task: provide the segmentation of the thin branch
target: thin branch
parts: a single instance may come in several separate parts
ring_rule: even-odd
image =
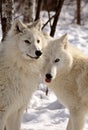
[[[55,13],[57,14],[55,14],[47,20],[47,22],[43,25],[42,30],[43,30],[48,23],[54,18],[57,16],[58,12]]]
[[[48,10],[48,16],[50,20],[50,12]],[[50,24],[50,29],[52,25],[51,26],[51,21],[49,22]]]
[[[43,26],[42,29],[43,30],[48,23],[56,16],[56,14],[51,17],[49,19]]]

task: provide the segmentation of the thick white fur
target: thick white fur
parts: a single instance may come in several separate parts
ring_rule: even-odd
[[[42,67],[42,57],[38,58],[40,59],[31,58],[26,55],[27,54],[31,55],[32,57],[36,57],[35,52],[37,50],[42,50],[45,46],[45,40],[40,30],[40,23],[38,22],[34,23],[33,26],[28,28],[28,27],[19,21],[15,21],[6,39],[2,44],[2,48],[0,52],[0,130],[4,130],[5,126],[6,128],[6,130],[20,130],[21,119],[24,109],[26,108],[30,98],[38,83],[39,79],[40,72]],[[32,43],[30,44],[25,43],[25,40],[28,40]],[[39,40],[38,42],[36,41]]]
[[[69,110],[70,114],[70,118],[67,126],[67,130],[83,130],[84,124],[84,120],[86,115],[88,111],[88,56],[87,58],[84,54],[74,47],[72,45],[68,44],[67,37],[65,35],[60,38],[56,40],[52,40],[48,46],[47,47],[44,54],[45,61],[44,70],[45,75],[48,73],[52,75],[52,78],[50,83],[44,82],[51,88],[52,88],[63,105],[64,104]],[[55,59],[57,59],[57,58],[61,59],[56,63],[55,64]],[[46,76],[44,76],[44,81],[46,78]]]

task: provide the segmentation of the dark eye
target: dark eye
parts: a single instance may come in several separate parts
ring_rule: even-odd
[[[55,62],[56,63],[60,61],[60,59],[59,58],[55,59],[54,63]]]
[[[37,43],[40,43],[40,40],[37,40]]]
[[[25,43],[30,44],[31,44],[31,42],[27,40],[24,40]]]

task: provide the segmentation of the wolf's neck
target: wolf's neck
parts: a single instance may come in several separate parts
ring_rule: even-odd
[[[4,64],[5,64],[9,67],[14,68],[15,67],[17,69],[24,68],[25,70],[26,72],[26,70],[29,66],[30,64],[24,60],[22,58],[21,54],[19,52],[17,47],[13,44],[9,43],[10,44],[4,45],[4,50],[3,48],[4,51],[3,52]]]

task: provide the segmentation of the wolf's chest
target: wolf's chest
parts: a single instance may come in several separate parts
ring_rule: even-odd
[[[28,104],[29,100],[31,97],[33,93],[36,88],[38,82],[38,78],[37,75],[35,75],[31,74],[33,75],[28,74],[30,75],[21,74],[19,75],[14,75],[12,82],[13,91],[14,99],[16,104],[25,105],[23,104]]]
[[[62,103],[66,106],[69,106],[67,105],[71,103],[71,102],[75,103],[77,93],[76,88],[76,83],[73,79],[72,81],[68,78],[64,78],[66,79],[58,79],[54,81],[50,87],[53,89],[56,95]]]

